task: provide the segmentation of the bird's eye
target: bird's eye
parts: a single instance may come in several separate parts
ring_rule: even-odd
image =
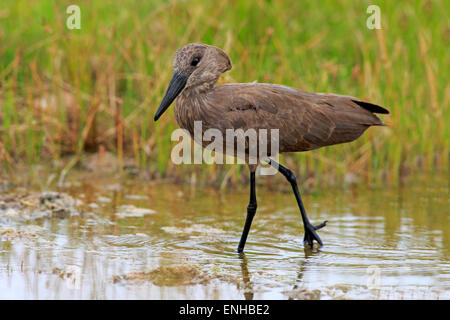
[[[199,57],[195,57],[191,62],[191,66],[198,66],[196,65],[200,62],[200,58]]]

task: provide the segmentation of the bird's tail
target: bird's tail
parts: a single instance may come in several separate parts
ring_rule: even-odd
[[[351,101],[357,104],[357,105],[366,110],[372,112],[370,113],[384,114],[388,114],[390,113],[388,109],[382,107],[374,104],[362,101],[357,100],[353,100]],[[380,121],[371,125],[378,126],[386,126],[386,124],[384,124],[375,114],[375,116],[375,117]]]
[[[365,109],[373,113],[384,114],[389,114],[389,110],[386,109],[380,106],[370,103],[357,100],[351,100],[355,103],[364,109]]]

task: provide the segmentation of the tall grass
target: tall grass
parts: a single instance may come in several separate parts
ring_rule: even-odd
[[[225,185],[237,181],[248,173],[240,166],[174,166],[170,161],[170,133],[177,126],[171,110],[155,125],[152,118],[169,80],[173,55],[176,49],[190,42],[204,42],[223,48],[232,57],[233,69],[221,78],[219,82],[263,82],[280,83],[310,91],[348,94],[388,107],[392,115],[383,118],[390,128],[373,128],[355,142],[305,153],[284,156],[283,161],[297,170],[306,182],[341,182],[351,174],[367,182],[397,182],[408,172],[416,168],[449,167],[450,86],[448,77],[450,49],[450,1],[380,1],[382,30],[369,30],[366,25],[368,1],[240,1],[236,0],[212,1],[76,1],[81,8],[81,30],[70,30],[65,27],[67,17],[66,8],[75,1],[30,1],[2,0],[0,4],[0,158],[2,170],[14,167],[16,162],[35,163],[69,158],[73,166],[88,152],[97,151],[101,146],[117,154],[121,168],[125,158],[131,158],[136,166],[159,176],[172,176]]]

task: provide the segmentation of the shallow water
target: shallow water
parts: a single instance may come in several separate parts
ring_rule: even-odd
[[[0,236],[0,299],[304,299],[450,299],[450,221],[449,172],[432,172],[413,177],[402,187],[326,189],[302,196],[311,221],[318,223],[328,219],[328,225],[319,231],[325,247],[305,250],[302,243],[303,228],[294,196],[289,192],[271,191],[261,186],[257,188],[258,208],[243,256],[235,252],[244,222],[248,196],[248,189],[228,190],[200,189],[160,182],[109,179],[73,172],[65,187],[51,189],[79,199],[68,212],[60,212],[53,207],[47,211],[34,209],[39,201],[32,203],[33,197],[41,195],[42,189],[31,184],[26,187],[4,184],[0,191]],[[15,209],[9,208],[14,198],[21,199]],[[271,179],[263,176],[257,180]]]

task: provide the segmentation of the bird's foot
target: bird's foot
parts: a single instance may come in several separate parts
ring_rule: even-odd
[[[304,229],[305,229],[304,244],[309,246],[311,249],[313,246],[313,240],[317,241],[320,246],[324,246],[321,240],[316,231],[326,226],[327,221],[324,221],[324,222],[316,226],[315,226],[308,222],[305,226]]]

